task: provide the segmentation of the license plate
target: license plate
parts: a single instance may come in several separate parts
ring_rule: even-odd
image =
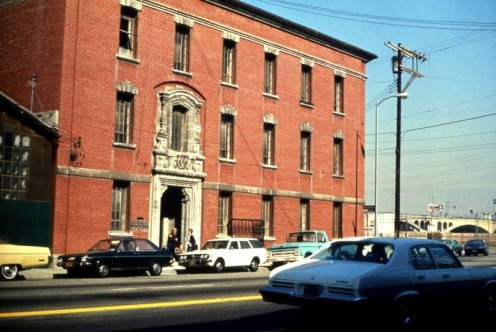
[[[65,267],[68,268],[73,267],[74,263],[71,261],[67,261],[69,262],[65,262]]]
[[[321,288],[320,286],[308,285],[304,287],[304,290],[303,295],[306,296],[311,297],[315,297],[319,296],[321,292]]]

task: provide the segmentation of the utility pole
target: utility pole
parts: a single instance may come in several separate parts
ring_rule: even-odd
[[[396,45],[390,42],[385,43],[385,45],[398,53],[392,57],[392,65],[393,73],[397,75],[397,95],[399,95],[406,92],[406,90],[416,77],[420,77],[424,76],[417,71],[418,63],[419,59],[422,62],[428,59],[425,55],[410,50],[403,46],[399,43]],[[395,170],[396,174],[395,179],[395,214],[394,223],[395,237],[399,237],[401,228],[400,217],[400,178],[401,144],[401,98],[397,96],[397,111],[396,146],[395,152],[396,158],[396,166]],[[411,76],[403,89],[402,87],[402,73],[403,71],[410,74]],[[411,67],[403,66],[403,58],[407,58],[411,59],[412,63]]]

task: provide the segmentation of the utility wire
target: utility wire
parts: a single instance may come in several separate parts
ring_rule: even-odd
[[[256,1],[301,12],[305,12],[315,14],[321,16],[332,17],[338,19],[357,22],[384,25],[424,29],[443,30],[478,31],[496,31],[496,22],[463,21],[433,20],[428,20],[392,17],[366,14],[353,12],[334,10],[318,6],[313,6],[306,3],[304,4],[281,0],[256,0]]]

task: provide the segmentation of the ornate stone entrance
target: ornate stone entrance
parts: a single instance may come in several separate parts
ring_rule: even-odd
[[[159,108],[157,116],[157,126],[155,142],[153,153],[153,175],[151,195],[151,223],[149,233],[150,239],[161,246],[166,246],[167,235],[172,227],[176,227],[181,240],[185,244],[186,230],[190,227],[196,231],[197,241],[201,241],[201,218],[202,182],[205,176],[203,169],[204,156],[200,148],[199,134],[201,130],[199,119],[199,114],[202,103],[192,92],[179,88],[166,88],[159,92]]]

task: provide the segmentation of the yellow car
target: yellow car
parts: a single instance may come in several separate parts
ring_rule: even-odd
[[[0,239],[0,279],[5,280],[13,280],[17,278],[19,271],[35,268],[44,268],[48,267],[51,260],[51,252],[48,247],[38,246],[19,245],[6,243],[4,240]]]

